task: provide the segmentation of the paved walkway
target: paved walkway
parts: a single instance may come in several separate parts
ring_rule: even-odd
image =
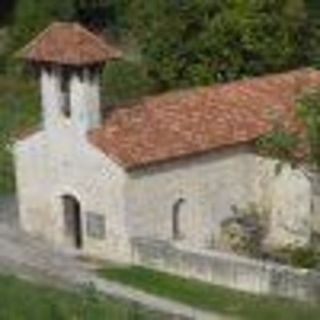
[[[107,296],[111,296],[140,304],[145,306],[149,309],[180,317],[187,319],[220,320],[226,319],[225,317],[193,309],[188,306],[166,299],[151,295],[135,289],[99,278],[92,269],[92,265],[84,261],[74,258],[69,255],[57,251],[38,240],[22,233],[16,228],[10,227],[0,223],[0,270],[5,273],[14,274],[36,281],[39,281],[64,287],[79,287],[91,284],[100,292]]]

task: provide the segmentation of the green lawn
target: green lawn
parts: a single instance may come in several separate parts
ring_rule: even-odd
[[[109,300],[107,301],[92,290],[88,290],[77,294],[35,285],[10,277],[0,276],[0,319],[3,320],[168,320],[168,316],[161,316],[150,311],[146,311],[136,305],[123,303],[115,300]]]
[[[153,271],[139,267],[114,268],[108,267],[98,272],[103,276],[111,280],[117,281],[143,290],[147,292],[166,297],[206,310],[212,310],[224,314],[248,320],[320,320],[320,306],[303,303],[270,297],[252,295],[227,289],[193,280],[189,280],[159,272]]]

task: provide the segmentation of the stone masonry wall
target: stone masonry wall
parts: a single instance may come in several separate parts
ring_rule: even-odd
[[[162,240],[175,240],[191,247],[207,248],[217,245],[219,241],[221,223],[234,215],[234,207],[245,209],[254,204],[268,216],[269,230],[266,245],[273,247],[284,247],[289,245],[304,246],[308,244],[310,240],[312,225],[317,215],[312,214],[312,190],[310,182],[302,171],[284,164],[280,172],[276,170],[279,161],[263,158],[256,155],[244,146],[217,151],[206,155],[142,169],[131,173],[125,189],[127,221],[131,237],[151,237]],[[184,199],[179,209],[179,226],[182,236],[178,239],[174,239],[173,232],[173,217],[174,207],[179,199]]]
[[[174,274],[188,278],[192,278],[233,289],[259,294],[265,294],[301,300],[320,301],[320,274],[301,269],[296,269],[286,266],[254,260],[215,251],[203,250],[193,250],[180,245],[174,244],[164,241],[156,241],[152,239],[145,239],[137,238],[132,240],[132,255],[134,264]]]
[[[67,195],[73,196],[80,202],[83,240],[84,245],[83,252],[100,258],[124,261],[128,259],[128,234],[125,229],[124,216],[124,203],[123,194],[124,174],[123,170],[88,143],[85,138],[77,134],[67,122],[60,124],[58,129],[50,132],[40,132],[25,140],[18,142],[15,147],[16,161],[16,171],[20,209],[20,220],[23,229],[29,232],[43,237],[56,246],[68,248],[69,244],[65,236],[65,228],[63,214],[62,196]],[[99,237],[90,235],[88,231],[88,224],[89,216],[99,215],[99,229],[106,231]]]
[[[193,247],[211,247],[219,236],[219,228],[222,221],[233,214],[232,205],[244,205],[253,199],[252,185],[254,170],[255,156],[244,147],[238,147],[219,151],[209,154],[158,166],[146,168],[131,173],[125,189],[127,221],[131,236],[148,237],[165,240],[173,240],[172,222],[174,206],[180,198],[184,200],[180,207],[179,220],[179,227],[181,231],[180,242],[188,243]]]

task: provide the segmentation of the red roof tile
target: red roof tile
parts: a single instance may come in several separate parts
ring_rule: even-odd
[[[103,40],[86,29],[79,24],[75,23],[68,23],[56,22],[52,24],[18,53],[18,57],[21,57],[26,60],[32,62],[56,63],[63,65],[89,65],[104,62],[111,59],[119,58],[122,54],[118,50],[104,42]]]
[[[140,104],[124,109],[117,109],[109,115],[103,127],[89,134],[91,141],[107,155],[114,159],[127,169],[197,154],[223,147],[252,141],[271,130],[274,124],[274,119],[281,120],[290,130],[298,128],[295,110],[296,100],[305,90],[320,86],[320,72],[312,69],[304,69],[281,74],[272,75],[203,88],[175,92],[153,97],[145,98]]]

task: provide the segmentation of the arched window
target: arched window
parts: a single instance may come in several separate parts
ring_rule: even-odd
[[[182,219],[181,214],[182,208],[185,203],[185,199],[181,198],[174,203],[172,213],[172,235],[174,240],[178,240],[182,238],[183,238],[183,236],[181,228],[181,217]]]

